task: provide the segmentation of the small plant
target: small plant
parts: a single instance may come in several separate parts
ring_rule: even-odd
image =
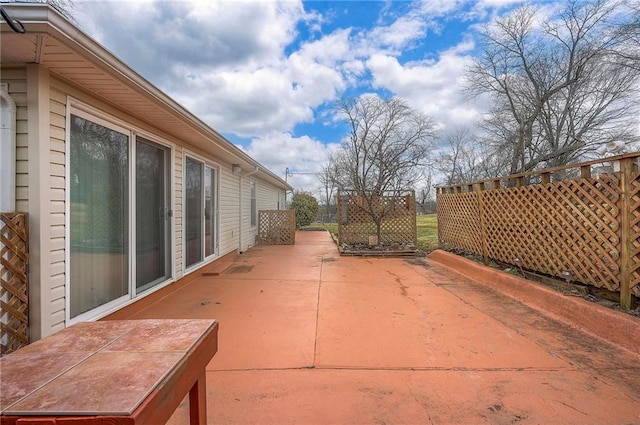
[[[297,229],[308,225],[315,221],[319,207],[318,203],[315,197],[308,193],[304,192],[296,192],[294,194],[289,208],[296,211],[296,223]]]

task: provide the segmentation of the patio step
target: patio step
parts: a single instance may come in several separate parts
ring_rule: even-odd
[[[211,267],[203,271],[202,274],[203,277],[212,276],[218,276],[224,273],[233,263],[231,262],[226,262],[219,265],[216,264],[214,267]]]
[[[236,255],[227,255],[215,261],[211,265],[205,266],[202,270],[201,276],[205,277],[218,276],[222,274],[233,265],[236,258],[238,254],[232,253]]]

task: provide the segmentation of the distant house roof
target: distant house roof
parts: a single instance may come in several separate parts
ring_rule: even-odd
[[[219,159],[232,164],[239,164],[244,171],[256,171],[255,175],[283,189],[292,190],[291,186],[281,178],[267,169],[144,78],[47,4],[25,3],[0,3],[2,7],[14,18],[22,22],[28,31],[23,34],[15,33],[4,20],[0,21],[0,32],[2,39],[0,46],[0,62],[3,67],[20,66],[32,63],[38,63],[60,79],[66,80],[109,103],[118,109],[134,115],[139,119],[172,137],[185,142]]]

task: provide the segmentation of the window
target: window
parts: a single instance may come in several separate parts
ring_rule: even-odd
[[[217,197],[216,170],[193,158],[187,156],[185,167],[185,214],[186,244],[185,263],[188,268],[202,261],[207,257],[215,255],[217,246],[217,235],[216,231],[217,225]]]
[[[131,129],[116,125],[81,111],[75,111],[69,116],[68,171],[68,274],[69,278],[67,308],[68,320],[86,320],[121,304],[171,277],[170,223],[170,148],[134,135]]]
[[[256,188],[256,184],[255,180],[252,180],[250,184],[250,195],[251,199],[250,208],[251,208],[250,213],[250,223],[251,227],[255,227],[257,223],[257,211]]]

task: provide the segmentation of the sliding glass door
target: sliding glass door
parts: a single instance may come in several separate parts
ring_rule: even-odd
[[[68,249],[69,275],[68,319],[90,319],[171,278],[170,197],[170,149],[140,137],[134,138],[130,130],[80,111],[70,116],[69,141],[69,201],[68,205],[69,241]]]
[[[142,292],[169,278],[170,274],[170,260],[169,233],[170,229],[169,186],[168,182],[170,149],[139,137],[136,141],[136,237],[136,293]]]
[[[205,258],[216,254],[217,246],[217,214],[217,185],[216,170],[193,158],[187,156],[185,166],[185,214],[186,244],[185,263],[187,268],[202,262]]]

